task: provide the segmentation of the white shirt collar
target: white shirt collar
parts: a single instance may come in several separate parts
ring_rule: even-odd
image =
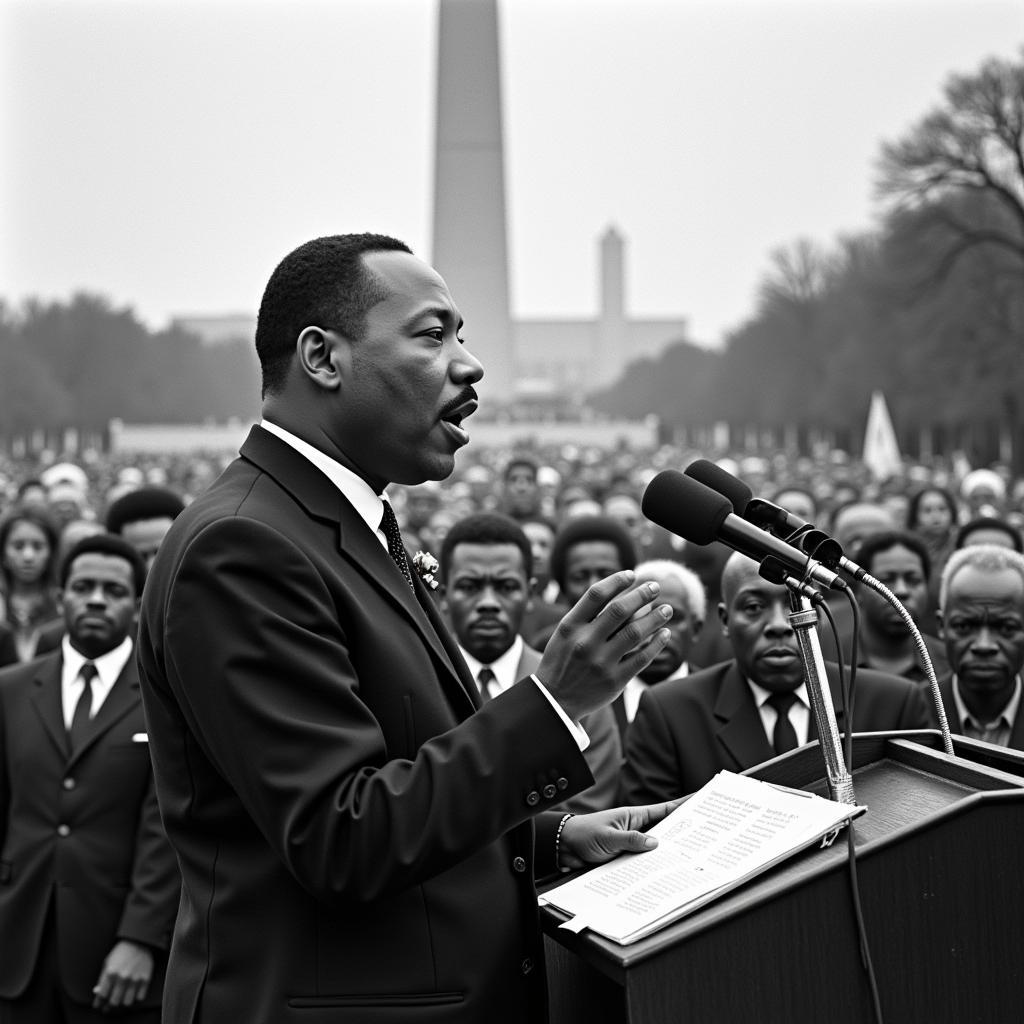
[[[490,684],[492,696],[496,692],[504,692],[517,681],[516,672],[524,647],[524,642],[521,636],[517,634],[512,644],[505,653],[488,666],[494,672],[495,678]],[[461,651],[475,681],[484,663],[479,661],[459,644]]]
[[[631,678],[627,683],[623,691],[623,705],[627,722],[632,722],[636,714],[642,694],[653,685],[659,685],[663,682],[686,677],[689,673],[688,663],[684,660],[670,676],[656,684],[647,683],[638,676]]]
[[[304,440],[263,417],[259,425],[286,443],[303,456],[325,475],[352,505],[355,510],[387,549],[387,540],[379,530],[383,513],[383,501],[387,495],[377,495],[366,481],[354,472]]]
[[[1022,683],[1019,674],[1016,678],[1014,691],[1006,705],[993,722],[981,722],[968,709],[961,695],[959,677],[954,673],[952,690],[957,711],[962,723],[972,723],[979,730],[989,729],[1001,722],[1012,729],[1022,698]]]
[[[124,669],[133,653],[133,643],[131,637],[127,637],[115,648],[96,658],[88,659],[72,646],[66,633],[62,639],[62,703],[65,725],[69,729],[76,704],[83,688],[79,673],[83,664],[89,660],[96,666],[97,674],[92,681],[92,717],[96,714],[109,694],[114,684]]]

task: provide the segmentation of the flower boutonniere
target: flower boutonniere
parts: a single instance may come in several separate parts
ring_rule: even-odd
[[[428,552],[417,551],[413,558],[413,566],[422,582],[432,591],[437,589],[439,585],[434,575],[439,571],[439,564],[435,557]]]

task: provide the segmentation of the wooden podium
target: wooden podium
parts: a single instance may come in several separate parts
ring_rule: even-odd
[[[885,1024],[1000,1024],[1024,1020],[1024,754],[954,737],[955,757],[945,754],[938,731],[857,734],[854,738],[852,769],[857,800],[869,810],[853,824],[861,906]],[[575,935],[557,927],[566,917],[552,908],[542,908],[554,1024],[802,1024],[808,1022],[870,1024],[874,1019],[869,983],[861,963],[845,835],[830,848],[807,851],[650,937],[624,947],[587,932]],[[826,795],[820,751],[816,742],[750,770],[748,775]]]

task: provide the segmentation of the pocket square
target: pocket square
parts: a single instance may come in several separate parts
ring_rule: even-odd
[[[139,733],[132,734],[132,743],[148,743],[148,734],[144,732]]]

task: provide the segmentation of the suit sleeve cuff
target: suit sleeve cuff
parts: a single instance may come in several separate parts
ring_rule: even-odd
[[[530,678],[536,685],[569,731],[576,743],[580,751],[586,750],[590,743],[590,739],[587,733],[580,724],[572,721],[566,714],[559,704],[535,674],[531,674]]]

